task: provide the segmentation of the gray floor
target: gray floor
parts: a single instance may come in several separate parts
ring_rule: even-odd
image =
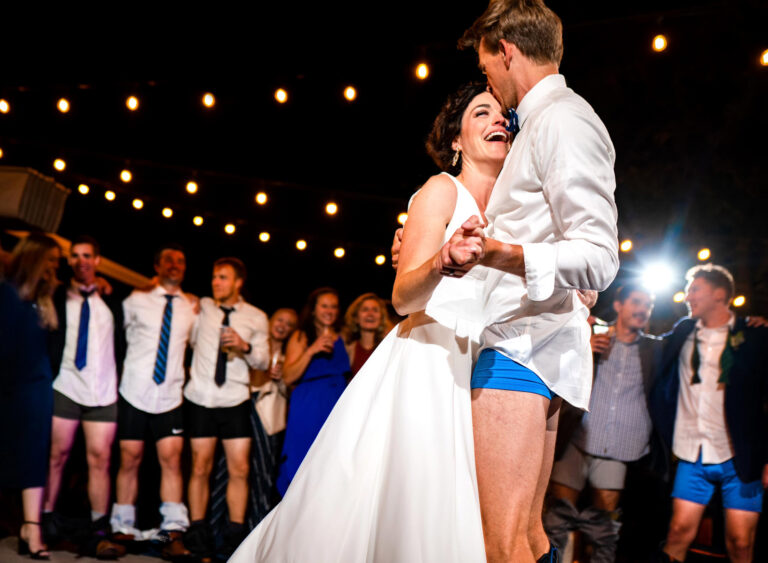
[[[0,563],[30,563],[32,560],[27,556],[21,556],[17,554],[17,537],[6,537],[0,541]],[[97,559],[88,557],[79,557],[74,553],[63,551],[51,551],[51,561],[59,563],[89,563],[98,561]],[[122,563],[161,563],[162,559],[145,556],[135,555],[127,555],[118,560]]]

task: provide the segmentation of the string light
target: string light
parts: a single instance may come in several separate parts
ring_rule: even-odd
[[[84,184],[79,184],[78,189],[79,193],[83,195],[87,195],[89,193],[90,189],[88,185]]]
[[[355,100],[357,95],[356,89],[352,86],[347,86],[344,91],[344,97],[350,102]]]
[[[429,73],[429,66],[425,63],[420,63],[416,68],[415,74],[420,80],[424,80],[428,77]]]
[[[681,291],[676,293],[675,293],[673,297],[673,301],[676,303],[681,303],[684,301],[685,297],[685,293]]]
[[[137,110],[139,106],[139,102],[138,98],[134,96],[131,96],[126,99],[126,106],[129,110],[133,111]]]
[[[652,43],[652,47],[654,51],[659,52],[664,51],[667,47],[668,44],[667,39],[664,35],[658,34],[660,35],[655,36]]]
[[[114,201],[116,197],[116,195],[114,191],[109,190],[105,192],[104,197],[109,201]]]
[[[275,92],[274,96],[276,101],[281,104],[286,103],[288,98],[288,94],[286,90],[282,88],[278,88]]]
[[[760,59],[760,64],[763,66],[768,66],[768,49],[762,52]]]
[[[3,156],[3,151],[1,147],[0,149],[0,158],[4,157]]]
[[[234,224],[230,223],[226,225],[224,229],[226,233],[230,235],[234,234],[236,229]]]
[[[132,204],[134,208],[138,210],[143,208],[144,204],[142,200],[138,198],[137,198],[133,200]]]
[[[171,208],[167,207],[164,207],[162,211],[162,215],[166,218],[171,218],[173,215],[173,211]]]
[[[193,224],[196,226],[202,226],[202,225],[204,221],[202,216],[195,216],[193,219]]]
[[[267,194],[263,192],[260,192],[256,194],[255,199],[256,203],[260,205],[263,205],[267,202],[268,198]]]
[[[125,183],[129,183],[132,179],[132,174],[129,170],[125,169],[120,172],[120,179]]]
[[[8,101],[4,99],[0,99],[0,113],[6,114],[9,113],[10,109],[10,105]]]
[[[620,245],[620,250],[623,252],[628,252],[632,249],[633,245],[632,241],[628,239],[625,239]]]
[[[213,107],[215,104],[215,96],[211,93],[205,93],[202,98],[202,101],[203,105],[209,108]]]
[[[64,171],[66,167],[66,162],[62,159],[55,159],[53,164],[54,168],[58,171]]]
[[[335,215],[338,211],[338,205],[334,202],[328,202],[325,208],[326,213],[330,215]]]
[[[408,217],[408,213],[403,212],[399,214],[397,218],[397,222],[402,225],[404,225]]]
[[[62,98],[58,100],[57,105],[57,109],[62,113],[66,113],[70,110],[70,105],[69,101],[65,98]]]
[[[191,194],[193,194],[197,193],[198,189],[198,185],[197,183],[193,181],[189,181],[186,185],[186,191]]]
[[[697,255],[700,261],[704,261],[708,260],[711,256],[711,252],[709,248],[703,248],[701,249],[700,249]]]
[[[378,265],[382,265],[385,264],[386,260],[386,257],[383,255],[377,255],[375,259],[375,263]]]
[[[341,247],[339,247],[334,250],[334,254],[337,258],[341,258],[344,257],[345,253],[345,249]]]
[[[744,295],[740,295],[736,297],[735,297],[733,301],[733,305],[736,307],[740,307],[744,305],[746,303],[746,299]]]
[[[266,232],[261,232],[259,235],[259,240],[262,242],[268,242],[270,239],[270,233]]]
[[[301,239],[296,242],[296,248],[301,251],[305,250],[307,247],[307,243],[305,240]]]

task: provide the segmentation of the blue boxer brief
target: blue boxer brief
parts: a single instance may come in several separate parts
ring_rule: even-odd
[[[724,508],[741,510],[760,513],[762,508],[763,488],[760,480],[744,483],[736,474],[733,459],[717,464],[702,464],[700,453],[697,461],[693,463],[682,460],[679,461],[673,489],[671,496],[706,506],[709,502],[717,485],[720,485]]]
[[[510,359],[493,349],[484,349],[481,353],[472,374],[471,383],[471,389],[484,388],[524,392],[538,394],[550,400],[556,396],[538,376],[533,371]]]

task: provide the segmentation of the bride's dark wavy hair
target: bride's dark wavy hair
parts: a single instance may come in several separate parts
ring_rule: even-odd
[[[455,175],[461,170],[462,158],[460,157],[455,167],[451,164],[455,153],[452,147],[452,143],[461,132],[461,123],[464,112],[475,97],[487,90],[487,84],[483,82],[472,82],[463,85],[453,94],[449,96],[435,120],[432,129],[427,138],[426,144],[427,152],[440,169]]]

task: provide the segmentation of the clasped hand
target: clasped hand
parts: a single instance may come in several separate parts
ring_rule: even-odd
[[[486,238],[483,229],[485,225],[479,217],[473,216],[466,220],[462,225],[443,246],[437,256],[437,268],[442,275],[453,277],[461,277],[474,266],[482,261],[485,256],[486,248]]]

